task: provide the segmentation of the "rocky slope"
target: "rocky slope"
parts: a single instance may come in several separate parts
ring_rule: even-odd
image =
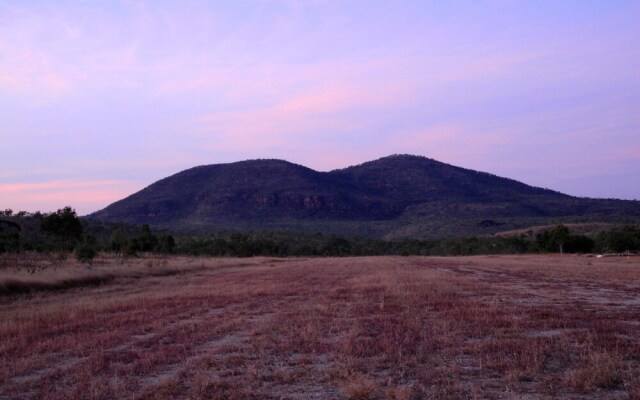
[[[282,160],[254,160],[194,167],[164,179],[87,217],[91,219],[138,223],[184,231],[243,230],[293,230],[379,237],[433,237],[467,234],[490,233],[503,229],[517,228],[542,222],[584,220],[622,221],[640,217],[640,201],[630,201],[577,198],[486,173],[460,168],[423,157],[406,155],[394,155],[348,168],[326,172],[320,172]]]

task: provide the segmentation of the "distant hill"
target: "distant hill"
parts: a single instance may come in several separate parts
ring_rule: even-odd
[[[381,237],[391,239],[404,237],[427,238],[482,234],[560,222],[630,222],[640,220],[640,201],[577,198],[551,190],[533,187],[517,181],[450,165],[424,157],[407,155],[393,155],[352,167],[326,172],[320,172],[282,160],[255,160],[195,167],[163,179],[132,195],[88,216],[91,219],[111,222],[146,223],[152,226],[186,232],[202,232],[228,230],[281,230],[332,233],[356,236]]]

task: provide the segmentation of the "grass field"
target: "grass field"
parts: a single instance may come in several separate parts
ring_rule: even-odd
[[[122,398],[303,399],[536,398],[576,399],[581,398],[640,399],[640,257],[527,256],[430,257],[391,257],[280,259],[147,258],[124,261],[102,257],[90,270],[76,264],[32,258],[4,257],[0,274],[0,399],[103,399]]]

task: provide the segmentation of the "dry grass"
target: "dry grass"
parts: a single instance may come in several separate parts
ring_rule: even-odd
[[[548,398],[639,398],[640,382],[640,259],[557,256],[483,256],[462,258],[378,257],[330,259],[222,259],[156,258],[125,261],[103,257],[89,270],[70,261],[38,268],[32,273],[33,266],[48,260],[3,260],[0,286],[0,332],[0,398],[76,399],[133,398],[293,399]],[[95,276],[110,278],[99,282],[90,281]],[[13,285],[30,288],[23,290],[6,289]]]

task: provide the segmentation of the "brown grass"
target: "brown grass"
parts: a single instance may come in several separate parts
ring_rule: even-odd
[[[550,398],[638,398],[640,386],[640,259],[557,256],[499,256],[436,258],[404,257],[373,257],[330,259],[234,259],[148,258],[124,261],[102,256],[90,270],[70,260],[56,266],[32,267],[45,262],[30,254],[28,262],[4,259],[0,278],[0,350],[0,398],[77,399],[133,398],[293,399]],[[110,277],[97,283],[94,277]]]

